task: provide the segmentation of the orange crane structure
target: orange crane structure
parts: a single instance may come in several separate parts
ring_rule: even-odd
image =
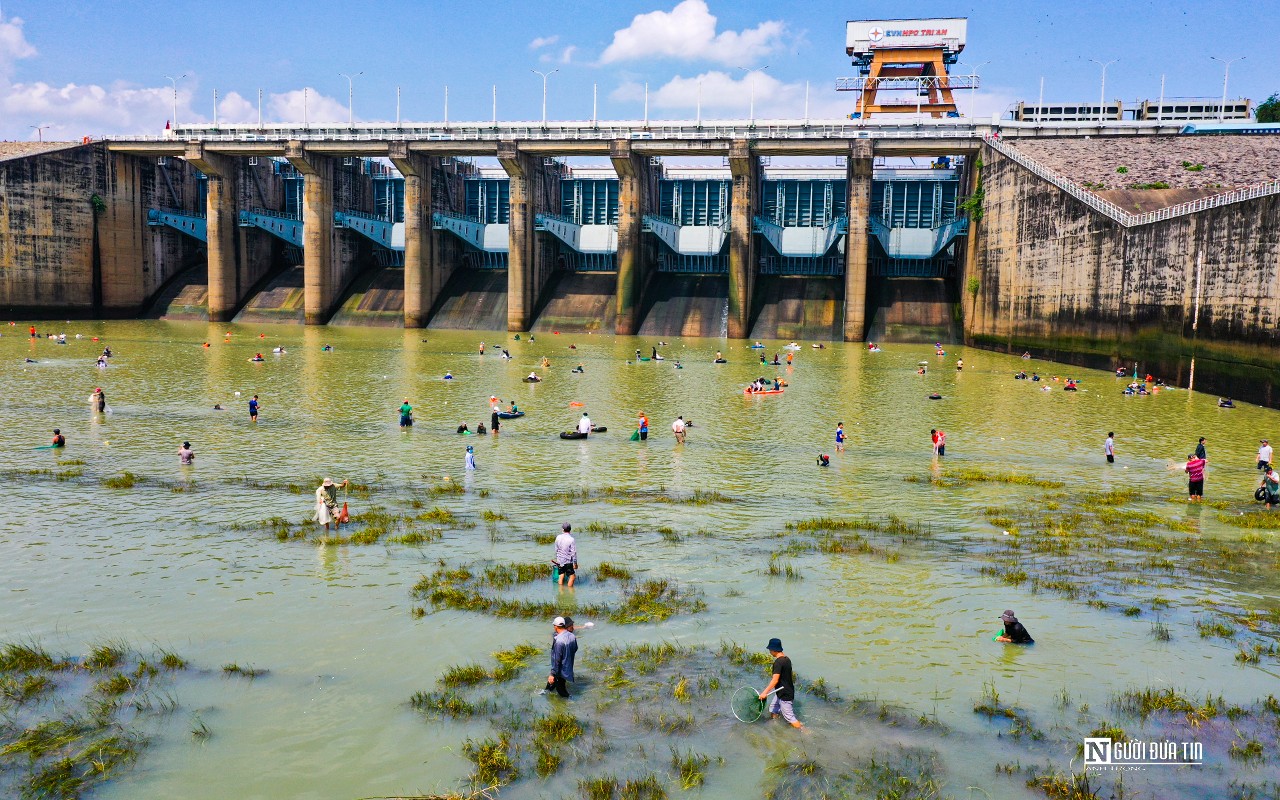
[[[951,76],[950,69],[964,49],[967,29],[967,18],[939,18],[906,20],[860,20],[847,22],[846,53],[854,58],[853,65],[859,67],[859,77],[837,79],[836,90],[860,92],[856,111],[849,115],[851,119],[868,119],[877,114],[929,113],[933,118],[961,116],[953,92],[958,89],[975,89],[978,85],[977,75]],[[896,95],[887,100],[880,98],[881,93],[912,92],[915,101]]]

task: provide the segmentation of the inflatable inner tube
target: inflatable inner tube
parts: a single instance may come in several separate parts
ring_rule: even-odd
[[[582,433],[575,431],[566,431],[559,434],[560,439],[570,440],[583,439],[589,438],[587,434]]]
[[[928,399],[933,400],[938,400],[942,399],[942,395],[935,393],[930,395],[929,394]]]
[[[712,362],[714,363],[721,364],[727,363],[727,359],[716,359]]]
[[[513,412],[503,411],[497,413],[498,419],[511,419],[523,417],[526,413],[522,411]]]
[[[592,425],[592,433],[602,433],[607,432],[607,426],[600,426]]]
[[[1254,499],[1259,502],[1265,501],[1266,497],[1266,492],[1265,487],[1259,486],[1255,491],[1254,495]]]

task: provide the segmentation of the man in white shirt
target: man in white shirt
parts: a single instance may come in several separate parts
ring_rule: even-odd
[[[562,522],[562,533],[557,536],[554,543],[555,549],[553,564],[558,568],[558,584],[565,585],[567,576],[567,586],[573,587],[576,579],[577,555],[575,540],[571,533],[571,524]]]
[[[678,444],[684,444],[686,437],[686,424],[681,415],[672,423],[672,429]]]
[[[1266,468],[1266,466],[1272,463],[1272,456],[1273,450],[1268,440],[1264,439],[1260,441],[1260,446],[1258,452],[1258,457],[1257,468],[1261,470]]]
[[[593,427],[588,415],[585,411],[577,426],[577,432],[584,434],[589,434],[592,430]]]
[[[1104,453],[1108,463],[1114,463],[1114,432],[1109,432],[1104,443]]]

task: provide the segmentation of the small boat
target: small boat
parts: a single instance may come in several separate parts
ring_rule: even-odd
[[[651,361],[651,357],[638,357],[637,360],[640,361],[646,362]]]
[[[521,411],[512,412],[508,411],[498,411],[497,415],[499,419],[510,419],[519,418],[525,416],[525,412]]]
[[[756,343],[749,346],[749,349],[765,349],[764,345],[760,343]]]
[[[811,348],[816,349],[825,349],[825,345],[817,343],[813,343],[815,344],[811,344]]]
[[[756,391],[751,391],[747,389],[744,389],[743,393],[748,396],[763,395],[772,395],[785,393],[783,389],[771,389]]]
[[[576,430],[562,432],[558,435],[562,439],[569,440],[584,439],[588,438],[588,434],[582,433]],[[607,426],[593,426],[591,433],[602,433],[607,432]]]
[[[652,360],[657,361],[661,361],[665,360],[665,357],[661,355],[657,355],[652,357]],[[648,359],[641,359],[644,360],[650,360]]]
[[[798,343],[792,342],[781,349],[794,350],[799,350],[803,348]]]

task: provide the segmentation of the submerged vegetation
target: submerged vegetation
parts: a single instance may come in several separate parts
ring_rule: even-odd
[[[164,688],[170,676],[187,667],[183,658],[162,650],[147,657],[116,641],[96,645],[83,657],[53,655],[36,642],[10,642],[0,645],[0,795],[28,800],[75,800],[115,777],[137,761],[150,740],[153,718],[174,711],[176,703]]]
[[[502,593],[551,577],[546,564],[508,563],[491,564],[481,569],[467,565],[452,567],[440,560],[434,573],[422,577],[411,589],[411,597],[437,610],[446,609],[483,613],[502,618],[550,619],[567,610],[585,617],[606,619],[619,625],[663,621],[674,615],[699,613],[707,608],[697,591],[666,580],[634,580],[627,571],[611,570],[607,571],[621,583],[612,603],[577,604],[566,609],[563,603],[548,599],[534,599],[511,596]]]

